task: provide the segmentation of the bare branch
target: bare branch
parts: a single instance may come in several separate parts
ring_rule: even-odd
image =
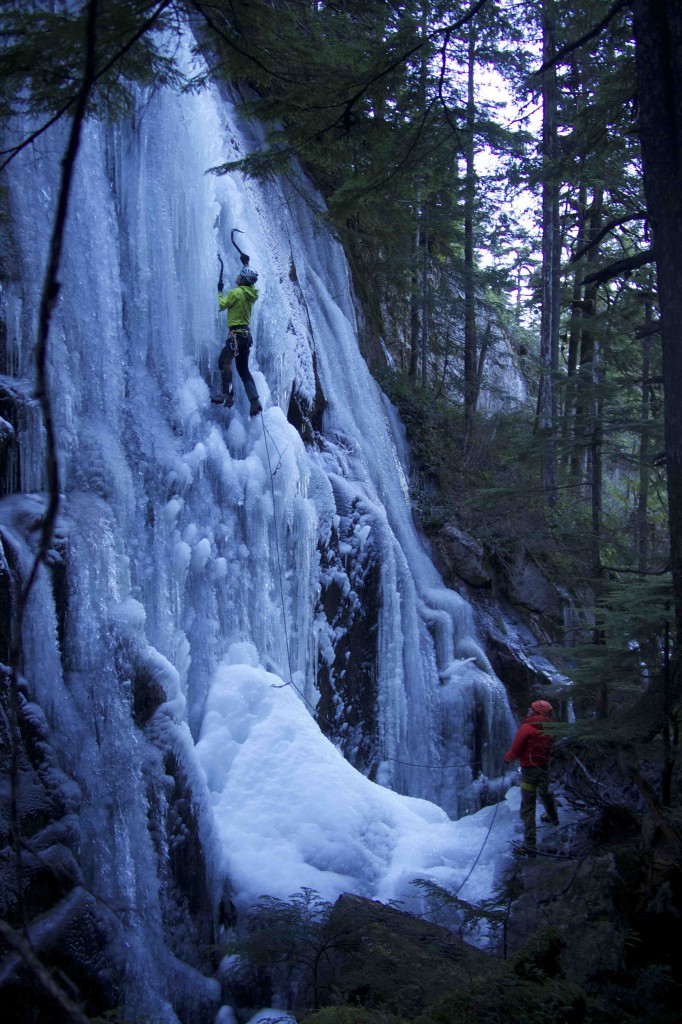
[[[533,74],[540,75],[557,64],[562,62],[564,58],[583,46],[592,39],[599,35],[622,10],[631,6],[632,0],[617,0],[602,20],[580,38],[568,44],[559,50],[550,60],[546,62]]]
[[[0,919],[0,934],[7,943],[13,948],[33,974],[41,985],[60,1007],[74,1024],[91,1024],[90,1018],[86,1016],[77,1004],[73,1002],[56,981],[51,973],[38,957],[27,939],[13,928],[4,920]]]
[[[646,211],[641,210],[634,213],[610,220],[597,234],[571,256],[569,263],[573,263],[577,262],[615,228],[627,223],[638,220],[645,220],[647,216]]]
[[[16,146],[6,150],[0,151],[0,155],[10,154],[0,165],[0,172],[24,149],[30,145],[68,112],[75,105],[79,103],[81,91],[79,91],[56,112],[47,122]],[[93,74],[92,81],[88,93],[90,92],[93,84],[107,73],[139,40],[153,25],[163,11],[171,4],[173,0],[163,0],[158,8],[137,31],[100,70]]]
[[[15,849],[19,904],[25,936],[18,934],[5,922],[0,922],[2,933],[22,957],[47,990],[71,1015],[71,1020],[86,1021],[78,1008],[71,1002],[33,952],[28,939],[22,894],[20,821],[18,803],[19,749],[18,681],[24,618],[29,598],[41,564],[47,560],[59,506],[59,480],[55,433],[47,382],[47,346],[52,312],[59,290],[57,277],[62,254],[63,240],[75,163],[80,141],[81,131],[95,74],[97,0],[89,0],[86,33],[86,55],[84,75],[76,100],[74,115],[62,164],[62,173],[56,213],[40,307],[36,351],[37,396],[41,404],[47,447],[48,506],[43,521],[39,547],[18,604],[16,631],[12,641],[11,664],[12,671],[9,697],[11,721],[10,735],[11,751],[11,828]]]
[[[580,284],[585,285],[592,283],[605,283],[615,278],[628,274],[641,267],[652,264],[655,260],[654,248],[649,248],[631,257],[613,262],[601,269],[585,277]]]

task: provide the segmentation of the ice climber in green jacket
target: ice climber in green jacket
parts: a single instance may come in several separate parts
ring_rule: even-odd
[[[254,285],[258,278],[257,272],[247,265],[243,265],[237,276],[234,288],[224,293],[223,288],[222,273],[218,285],[219,307],[221,311],[227,309],[229,334],[218,360],[223,394],[213,400],[230,408],[234,403],[232,372],[233,359],[250,403],[250,415],[254,416],[263,411],[254,381],[248,366],[249,352],[253,342],[249,326],[252,309],[258,297],[258,292]]]

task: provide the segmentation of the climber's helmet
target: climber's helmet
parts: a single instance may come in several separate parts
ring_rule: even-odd
[[[238,282],[244,283],[250,285],[254,285],[258,279],[258,273],[252,268],[248,266],[243,266],[240,271],[237,278]]]

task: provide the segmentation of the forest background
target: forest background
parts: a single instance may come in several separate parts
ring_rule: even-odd
[[[202,88],[202,79],[184,80],[160,40],[189,16],[212,77],[239,92],[244,112],[268,126],[267,146],[240,162],[213,170],[267,177],[300,161],[326,197],[319,213],[343,243],[355,279],[366,359],[406,424],[414,460],[414,506],[423,530],[432,537],[448,522],[474,534],[492,560],[508,564],[521,548],[570,599],[575,621],[567,636],[560,621],[547,624],[542,637],[554,662],[571,677],[574,720],[557,737],[564,787],[588,823],[575,841],[622,853],[619,895],[639,946],[624,967],[631,1019],[664,1020],[678,975],[658,934],[661,922],[678,918],[682,907],[682,797],[679,766],[679,645],[682,638],[682,369],[682,3],[678,0],[592,0],[579,6],[562,0],[419,3],[232,0],[161,2],[91,0],[63,11],[50,4],[5,3],[2,10],[3,50],[0,56],[0,115],[5,122],[19,113],[72,120],[50,265],[43,289],[37,359],[39,376],[44,363],[69,184],[82,119],[92,114],[121,115],[133,84]],[[511,409],[504,400],[482,409],[483,380],[499,338],[511,346],[532,399]],[[659,1001],[647,1010],[642,979],[654,964]],[[3,166],[32,139],[25,138],[2,156]],[[41,396],[49,429],[49,397]],[[47,515],[44,548],[53,521]]]

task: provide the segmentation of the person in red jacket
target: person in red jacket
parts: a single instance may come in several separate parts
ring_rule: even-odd
[[[552,704],[544,700],[539,700],[532,703],[527,715],[517,732],[510,749],[504,755],[504,761],[508,763],[519,760],[521,768],[521,803],[520,814],[524,829],[525,850],[534,853],[536,846],[536,799],[538,795],[546,811],[542,818],[554,825],[559,825],[556,801],[549,789],[549,766],[552,750],[552,738],[543,731],[543,727],[552,720],[553,712]]]

